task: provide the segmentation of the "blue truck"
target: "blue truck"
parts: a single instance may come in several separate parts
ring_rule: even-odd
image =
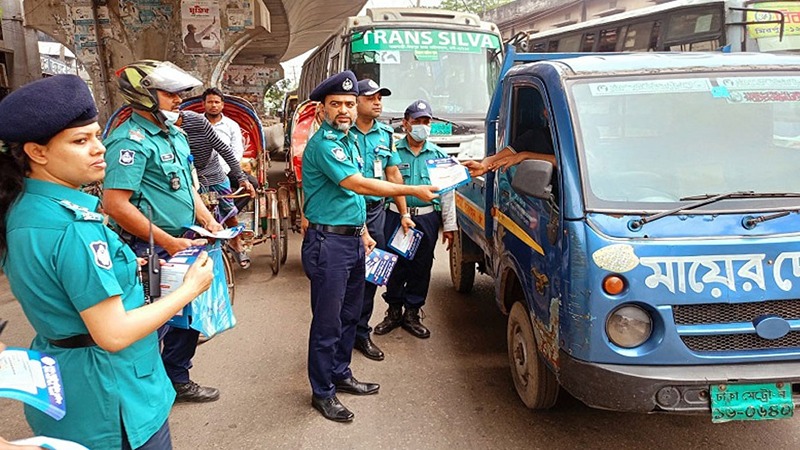
[[[555,163],[532,158],[508,169],[476,177],[456,191],[459,230],[450,257],[451,278],[458,292],[471,291],[477,269],[493,278],[497,304],[506,315],[509,364],[516,391],[530,409],[552,408],[561,388],[591,407],[621,411],[707,414],[714,422],[791,418],[800,397],[800,81],[800,56],[733,53],[578,55],[517,53],[509,46],[487,118],[486,154],[491,156],[536,126],[551,138]]]

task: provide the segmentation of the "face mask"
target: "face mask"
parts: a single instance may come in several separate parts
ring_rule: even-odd
[[[161,109],[161,113],[165,116],[167,125],[174,125],[178,120],[180,116],[179,112],[170,111]]]
[[[410,135],[415,141],[419,142],[423,142],[429,137],[431,129],[431,125],[424,125],[420,124],[418,125],[412,125],[412,129]]]

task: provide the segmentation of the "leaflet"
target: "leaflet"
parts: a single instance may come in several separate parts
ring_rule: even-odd
[[[381,286],[386,285],[393,270],[398,260],[398,256],[392,253],[376,248],[366,257],[366,281]]]
[[[36,408],[58,420],[64,417],[66,410],[63,394],[63,386],[58,364],[54,358],[34,350],[10,347],[0,353],[0,397],[12,398],[23,402]]]
[[[191,230],[195,232],[199,235],[205,237],[217,239],[221,239],[225,240],[234,238],[244,230],[244,226],[245,225],[241,224],[231,228],[227,228],[215,233],[211,233],[211,232],[197,225],[194,225],[187,227]]]
[[[426,161],[429,176],[431,181],[431,185],[438,187],[439,189],[438,193],[441,194],[455,189],[460,186],[469,182],[471,178],[468,169],[459,163],[457,159],[450,157],[449,158],[431,159]]]
[[[410,227],[408,232],[404,234],[402,226],[398,226],[398,227],[393,234],[387,246],[392,250],[396,251],[399,255],[409,260],[412,260],[420,244],[423,234],[422,232]]]

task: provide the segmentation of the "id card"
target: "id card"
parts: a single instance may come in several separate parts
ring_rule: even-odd
[[[373,168],[374,178],[379,179],[383,179],[384,176],[383,171],[383,167],[382,163],[379,159],[375,159],[373,163]]]

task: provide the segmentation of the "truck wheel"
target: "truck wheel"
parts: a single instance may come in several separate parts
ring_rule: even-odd
[[[507,333],[508,353],[512,376],[517,393],[525,405],[531,409],[549,409],[556,403],[559,387],[557,379],[541,359],[538,353],[537,347],[528,312],[521,302],[516,302],[511,309],[508,320]]]
[[[463,253],[463,237],[460,230],[454,231],[454,238],[449,257],[451,278],[453,285],[457,292],[464,293],[469,293],[473,288],[475,277],[475,262],[464,262]]]

